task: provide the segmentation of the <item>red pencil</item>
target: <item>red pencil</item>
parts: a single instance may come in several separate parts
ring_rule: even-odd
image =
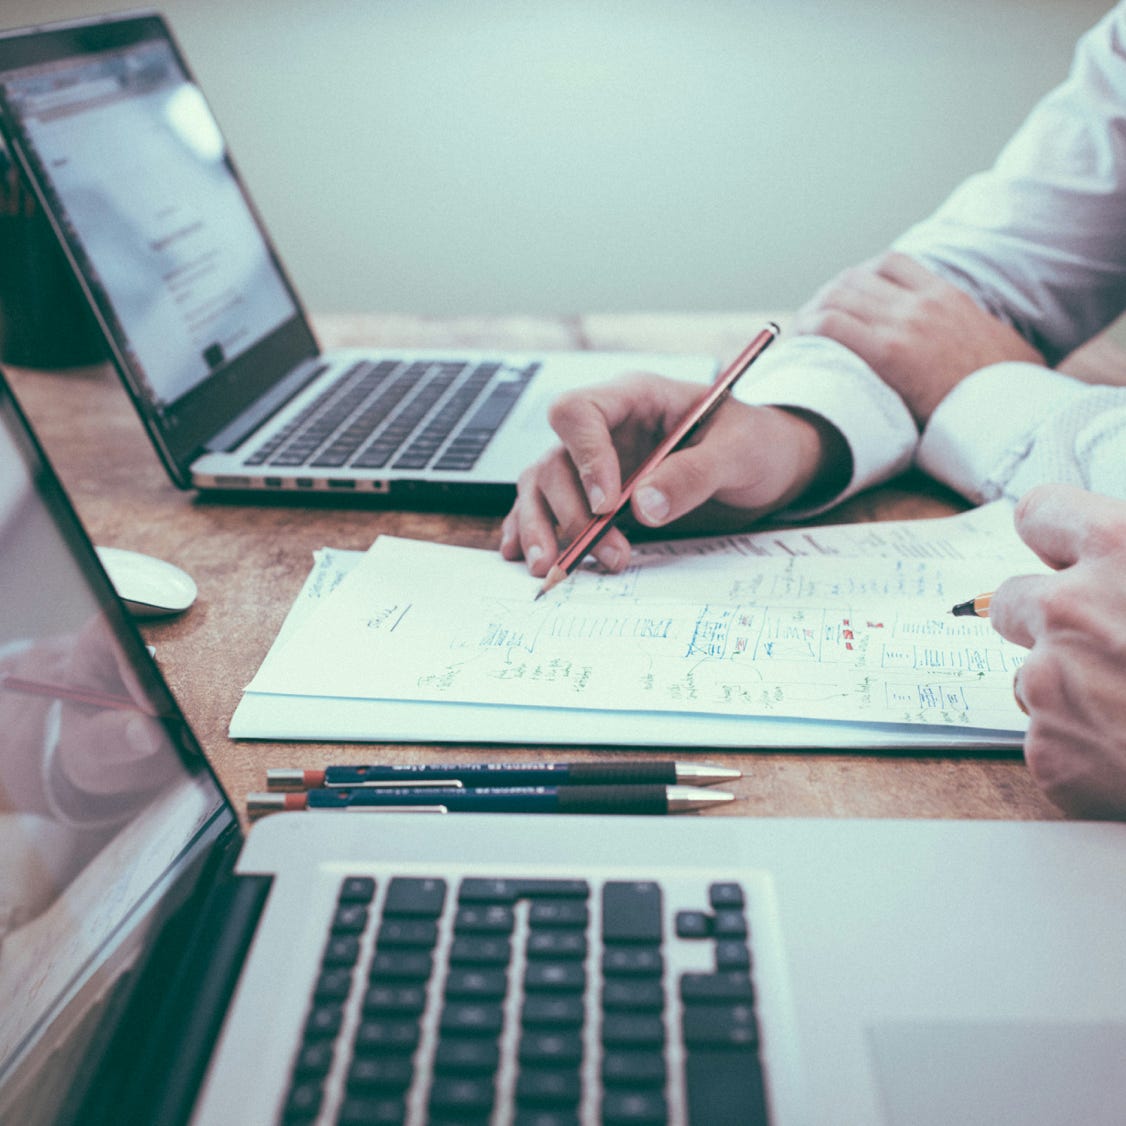
[[[610,512],[594,516],[569,546],[562,551],[548,572],[544,582],[536,595],[537,599],[569,575],[609,529],[616,518],[629,503],[638,482],[658,465],[699,427],[723,401],[743,374],[780,333],[779,326],[771,322],[758,333],[741,353],[719,376],[693,408],[653,451],[623,485],[617,506]]]
[[[20,677],[12,674],[0,674],[0,689],[20,692],[26,694],[61,699],[103,708],[141,711],[145,710],[136,701],[131,698],[89,688],[57,684]]]

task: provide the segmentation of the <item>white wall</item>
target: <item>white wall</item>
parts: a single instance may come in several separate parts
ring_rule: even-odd
[[[1036,98],[1064,76],[1076,37],[1110,7],[1107,0],[608,0],[167,0],[162,4],[227,134],[232,150],[310,310],[400,310],[434,314],[616,310],[784,309],[799,304],[830,272],[880,249],[902,228],[931,209],[964,175],[987,163]],[[130,6],[108,0],[0,0],[0,28]]]

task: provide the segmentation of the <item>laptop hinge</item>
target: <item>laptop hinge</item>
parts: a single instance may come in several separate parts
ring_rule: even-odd
[[[227,854],[220,864],[210,864],[202,882],[210,885],[202,896],[190,896],[166,923],[152,952],[133,977],[128,1004],[104,1056],[97,1062],[98,1077],[87,1087],[76,1121],[85,1126],[115,1126],[123,1122],[159,1123],[163,1126],[178,1126],[188,1120],[273,878],[236,876],[229,870],[242,837],[233,832],[229,841],[215,851]]]
[[[328,365],[314,358],[300,364],[264,393],[227,425],[209,439],[205,446],[208,452],[230,452],[235,449],[271,417],[285,406],[298,394],[327,369]]]

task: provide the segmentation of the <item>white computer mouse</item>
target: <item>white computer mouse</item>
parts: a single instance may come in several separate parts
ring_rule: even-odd
[[[190,576],[177,566],[155,557],[124,549],[98,546],[96,551],[114,587],[130,612],[136,617],[157,617],[180,613],[192,605],[198,593],[196,585]]]

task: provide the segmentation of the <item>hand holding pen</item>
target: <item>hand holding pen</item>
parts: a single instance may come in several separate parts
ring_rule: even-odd
[[[516,503],[504,521],[500,552],[509,560],[525,559],[532,574],[543,578],[559,554],[560,545],[574,542],[595,516],[625,514],[622,499],[623,483],[701,404],[701,385],[649,375],[637,375],[592,388],[581,388],[559,397],[548,416],[562,443],[521,474]],[[830,426],[801,411],[746,404],[727,396],[694,434],[635,479],[627,507],[640,524],[660,528],[691,515],[692,525],[702,531],[743,525],[797,499],[816,483],[827,482],[848,462],[843,440]],[[622,530],[611,525],[588,549],[607,571],[621,571],[629,561],[629,544]],[[777,327],[770,324],[751,343],[759,348],[773,340]]]

